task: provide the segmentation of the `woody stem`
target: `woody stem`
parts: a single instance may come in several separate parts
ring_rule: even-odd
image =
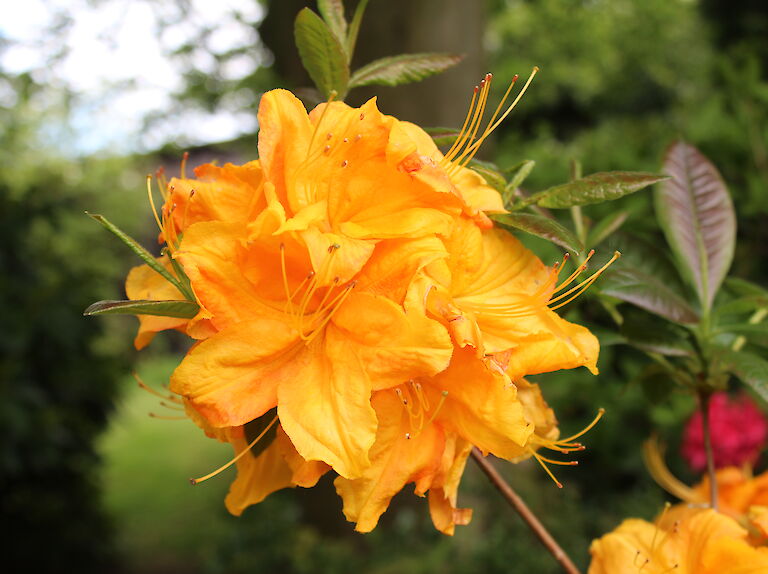
[[[710,487],[710,505],[714,510],[718,511],[718,493],[714,460],[711,438],[711,429],[709,417],[709,411],[710,393],[703,391],[699,393],[699,400],[702,417],[702,423],[706,458]]]
[[[471,453],[472,457],[491,482],[508,502],[517,512],[562,567],[564,572],[571,574],[579,574],[579,571],[568,556],[526,504],[497,471],[490,461],[489,462],[475,446]]]

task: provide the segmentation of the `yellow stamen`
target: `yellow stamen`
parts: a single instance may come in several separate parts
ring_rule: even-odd
[[[439,164],[442,165],[444,161],[450,161],[450,158],[453,157],[455,151],[461,145],[462,139],[462,135],[466,133],[465,131],[467,127],[477,99],[479,91],[479,87],[475,86],[469,107],[464,121],[453,144]]]
[[[238,454],[228,462],[212,472],[202,477],[194,479],[190,479],[190,484],[195,485],[205,481],[217,475],[234,464],[254,447],[257,443],[271,428],[279,419],[276,415],[262,432]]]
[[[528,447],[528,450],[532,455],[539,463],[551,479],[557,486],[559,488],[563,488],[563,485],[555,477],[542,458],[542,457],[537,454],[532,448]]]
[[[465,131],[463,129],[457,142],[458,145],[454,145],[451,153],[446,155],[442,163],[443,165],[448,164],[449,170],[453,165],[454,157],[462,151],[460,150],[469,144],[473,139],[477,132],[483,116],[491,83],[492,76],[487,73],[485,77],[481,82],[475,108],[472,114],[472,117]]]
[[[189,156],[189,152],[185,151],[183,154],[181,163],[180,170],[181,179],[186,179],[186,167]]]
[[[651,438],[644,442],[642,451],[644,462],[653,479],[664,489],[671,494],[682,500],[690,503],[703,502],[697,495],[695,491],[674,476],[664,462],[662,448],[656,436],[652,436]]]
[[[164,229],[157,211],[153,198],[151,182],[152,180],[152,176],[147,174],[147,188],[148,196],[152,211],[160,232],[164,234]]]
[[[570,443],[574,440],[582,436],[591,430],[599,421],[605,413],[605,409],[600,407],[597,414],[589,425],[579,432],[565,439],[560,439],[558,442],[563,444]]]
[[[158,419],[163,420],[186,420],[187,418],[188,417],[182,416],[172,416],[160,415],[153,412],[149,412],[148,415],[149,417]]]
[[[549,302],[549,305],[559,301],[564,298],[568,297],[568,298],[549,309],[556,310],[566,305],[575,299],[588,289],[605,270],[622,255],[616,250],[610,260],[587,279],[580,284],[568,290]]]
[[[157,391],[145,383],[143,381],[136,372],[133,372],[132,375],[137,382],[139,387],[153,395],[165,400],[169,400],[175,402],[179,404],[183,404],[181,400],[177,397],[171,394],[164,394]]]

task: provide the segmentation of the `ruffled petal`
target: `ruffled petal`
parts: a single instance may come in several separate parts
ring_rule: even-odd
[[[295,362],[299,362],[303,349],[303,345],[297,345],[298,335],[294,329],[282,322],[264,318],[232,325],[208,339],[201,342],[191,349],[171,377],[171,390],[185,397],[193,407],[215,427],[234,426],[242,425],[260,416],[277,405],[277,387],[287,378],[293,377],[296,372]]]
[[[292,486],[292,470],[284,460],[279,446],[274,442],[256,457],[250,453],[246,453],[236,462],[237,468],[237,477],[231,485],[225,500],[226,507],[231,514],[239,517],[248,506],[261,502],[270,494],[278,490]],[[230,439],[236,455],[249,447],[245,439],[242,427],[236,427],[230,431]]]
[[[372,402],[380,421],[376,434],[376,440],[370,451],[371,466],[358,479],[350,480],[339,476],[335,482],[337,492],[344,500],[344,513],[348,520],[356,523],[356,531],[368,532],[374,529],[380,517],[387,508],[393,496],[401,490],[407,483],[415,481],[422,475],[434,473],[439,464],[444,445],[443,434],[436,425],[429,425],[414,433],[410,419],[404,407],[393,391],[383,391],[375,394]]]

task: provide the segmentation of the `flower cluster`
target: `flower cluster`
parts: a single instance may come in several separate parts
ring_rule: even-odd
[[[656,525],[637,519],[628,519],[612,532],[593,542],[590,549],[592,561],[587,574],[659,574],[671,572],[678,574],[742,574],[768,571],[768,547],[753,547],[748,540],[748,531],[731,518],[711,510],[692,509],[675,521],[666,520],[663,513]]]
[[[712,395],[709,402],[709,421],[711,428],[713,455],[716,468],[747,465],[754,466],[768,439],[768,422],[763,414],[749,397],[743,394],[732,398],[727,392],[721,391]],[[698,472],[704,471],[706,467],[706,455],[704,445],[704,436],[701,412],[697,411],[689,420],[685,427],[682,448],[682,455],[692,469]]]
[[[582,448],[571,438],[559,441],[556,420],[537,387],[523,378],[527,375],[583,365],[595,373],[599,343],[587,329],[564,320],[553,310],[575,297],[590,281],[574,284],[584,265],[563,281],[558,278],[563,265],[546,266],[510,234],[493,226],[488,214],[504,211],[499,193],[466,165],[499,118],[479,130],[489,81],[477,95],[457,143],[444,156],[421,128],[380,113],[374,99],[357,109],[340,102],[323,103],[308,114],[292,93],[277,89],[262,96],[259,112],[259,160],[240,166],[200,166],[192,179],[172,179],[163,191],[165,200],[158,220],[168,253],[159,261],[170,270],[182,271],[200,308],[192,319],[142,315],[135,346],[144,347],[159,330],[178,329],[198,340],[172,375],[171,386],[191,418],[210,436],[234,445],[238,474],[225,503],[235,515],[279,488],[314,485],[324,473],[333,470],[346,517],[361,531],[372,530],[394,495],[412,481],[419,496],[428,493],[430,513],[437,528],[446,533],[469,520],[470,510],[457,508],[457,489],[471,446],[509,461],[534,456],[542,462],[549,460],[535,451],[543,446],[564,453]],[[125,286],[130,299],[176,299],[175,288],[145,265],[132,270]]]

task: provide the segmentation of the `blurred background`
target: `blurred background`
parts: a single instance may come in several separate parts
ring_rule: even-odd
[[[140,356],[132,348],[135,318],[82,318],[82,310],[95,300],[123,298],[123,278],[138,259],[82,212],[103,213],[149,248],[157,237],[145,196],[144,176],[163,164],[173,176],[186,149],[193,165],[210,160],[245,162],[255,157],[258,97],[271,87],[299,88],[308,84],[293,44],[292,21],[305,2],[294,0],[165,0],[28,0],[0,20],[0,482],[3,571],[151,573],[342,572],[558,572],[555,564],[470,462],[462,485],[459,504],[475,508],[474,522],[447,539],[432,529],[425,500],[402,492],[373,534],[359,536],[345,520],[329,479],[315,489],[280,492],[234,519],[222,507],[231,472],[194,488],[186,481],[228,461],[230,449],[207,439],[188,421],[151,418],[149,412],[164,415],[155,398],[135,387],[132,371],[157,388],[165,382],[186,348],[183,338],[163,334]],[[491,70],[499,93],[516,72],[525,78],[534,64],[542,71],[521,104],[484,149],[484,158],[505,167],[530,158],[538,164],[525,186],[533,191],[568,180],[570,160],[581,160],[585,173],[610,170],[659,170],[663,151],[673,138],[682,137],[700,148],[719,167],[730,187],[740,221],[734,275],[766,284],[768,157],[768,9],[761,0],[486,0],[372,0],[360,34],[356,65],[400,52],[453,51],[467,56],[454,70],[416,85],[351,94],[354,105],[377,93],[381,110],[429,126],[459,126],[475,83]],[[641,461],[640,444],[654,429],[668,442],[672,469],[689,484],[697,479],[676,457],[683,422],[695,408],[691,399],[665,386],[637,383],[645,358],[628,347],[606,345],[602,348],[599,378],[577,371],[537,377],[566,434],[580,430],[602,405],[608,414],[587,437],[579,467],[559,470],[560,491],[534,463],[498,466],[580,566],[587,565],[589,542],[628,516],[654,517],[667,497],[650,479]],[[660,241],[648,191],[620,201],[630,215],[626,228],[654,243]],[[569,317],[597,330],[611,322],[585,297]],[[548,244],[530,243],[548,263],[561,255]],[[604,214],[608,204],[584,210],[589,218]]]

